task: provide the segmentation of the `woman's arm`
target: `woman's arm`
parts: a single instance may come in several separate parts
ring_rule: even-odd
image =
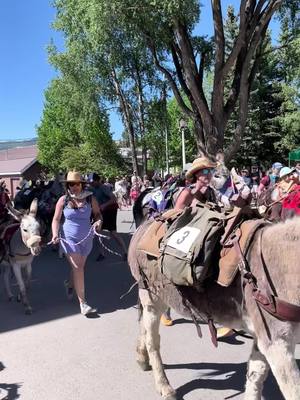
[[[53,243],[57,243],[58,241],[58,235],[60,223],[61,218],[65,200],[65,195],[60,197],[56,204],[54,218],[53,216],[52,225],[52,241]]]
[[[98,203],[97,199],[93,196],[92,195],[91,207],[92,205],[93,223],[93,228],[97,230],[98,231],[100,231],[102,226],[103,220],[102,216]]]
[[[193,197],[190,192],[190,190],[189,188],[185,188],[180,194],[177,199],[176,202],[174,209],[183,209],[186,207],[190,206],[191,203],[193,199]]]
[[[257,195],[259,196],[266,188],[264,184],[262,183],[260,183],[257,189]]]

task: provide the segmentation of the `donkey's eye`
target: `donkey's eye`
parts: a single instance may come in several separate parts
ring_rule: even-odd
[[[24,228],[23,229],[24,232],[28,232],[28,230]]]

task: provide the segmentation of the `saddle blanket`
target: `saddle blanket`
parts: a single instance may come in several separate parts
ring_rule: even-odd
[[[159,258],[160,254],[160,245],[163,238],[167,231],[169,225],[181,214],[183,210],[176,210],[172,209],[165,212],[161,215],[155,219],[153,221],[145,232],[138,245],[137,249],[146,253],[147,254],[156,258]]]
[[[240,261],[239,255],[235,250],[232,241],[232,239],[237,237],[241,248],[242,253],[246,256],[248,250],[251,243],[253,237],[257,230],[264,226],[268,224],[266,221],[259,219],[257,220],[251,220],[243,222],[240,227],[236,229],[232,236],[229,237],[228,241],[225,242],[221,251],[219,263],[219,274],[217,279],[217,283],[224,287],[228,287],[233,281],[239,269],[238,264]]]

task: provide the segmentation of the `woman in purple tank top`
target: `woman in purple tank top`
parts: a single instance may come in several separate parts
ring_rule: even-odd
[[[102,222],[101,213],[97,201],[94,197],[91,192],[85,190],[85,182],[78,172],[72,171],[68,173],[66,181],[66,195],[60,197],[56,205],[55,213],[52,224],[52,243],[56,243],[60,242],[71,267],[71,279],[65,283],[68,295],[68,297],[72,297],[73,293],[73,284],[80,304],[81,312],[84,316],[98,311],[88,305],[85,298],[84,269],[87,257],[92,250],[93,240],[93,232],[91,222],[91,215],[93,220],[93,227],[100,231]],[[64,214],[64,221],[61,228],[61,235],[59,238],[59,229],[62,216]]]

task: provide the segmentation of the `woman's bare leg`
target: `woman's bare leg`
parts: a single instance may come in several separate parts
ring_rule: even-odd
[[[72,282],[74,286],[78,299],[80,303],[84,303],[85,301],[85,293],[84,272],[84,268],[86,260],[87,257],[76,253],[72,253],[72,254],[67,255],[68,260],[71,266],[72,270],[71,269]]]

